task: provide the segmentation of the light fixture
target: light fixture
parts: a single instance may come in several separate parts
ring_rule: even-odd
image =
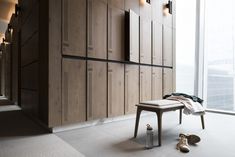
[[[172,1],[168,0],[168,3],[164,5],[163,11],[164,13],[164,15],[172,14]]]
[[[145,3],[151,4],[151,0],[140,0],[140,4],[143,5],[147,4]]]
[[[11,32],[12,28],[13,27],[9,24],[8,23],[7,31],[10,32]]]

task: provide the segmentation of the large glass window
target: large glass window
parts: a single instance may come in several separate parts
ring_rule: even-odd
[[[205,39],[204,46],[205,60],[204,64],[205,70],[205,78],[204,82],[205,90],[205,96],[207,108],[214,109],[224,110],[235,111],[235,63],[235,10],[234,8],[235,4],[235,0],[205,0]]]
[[[179,0],[181,1],[177,1],[176,6],[177,13],[176,14],[176,91],[190,94],[194,94],[194,87],[195,65],[195,42],[196,20],[196,1],[198,0]]]

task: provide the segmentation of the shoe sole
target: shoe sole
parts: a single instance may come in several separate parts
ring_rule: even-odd
[[[201,141],[199,140],[201,140],[199,136],[191,134],[192,135],[187,135],[186,138],[188,139],[188,143],[191,144],[195,144],[199,142]]]

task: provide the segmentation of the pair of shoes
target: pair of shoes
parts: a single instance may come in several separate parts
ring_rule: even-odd
[[[189,144],[192,144],[193,145],[199,142],[200,142],[200,137],[196,135],[192,134],[186,134],[188,135],[184,134],[180,134],[179,136],[180,138],[179,143],[177,145],[177,149],[181,151],[182,152],[186,153],[190,151]]]

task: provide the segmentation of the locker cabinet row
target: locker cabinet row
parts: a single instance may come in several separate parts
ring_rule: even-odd
[[[167,78],[172,76],[172,69],[164,69],[164,75],[162,75],[162,68],[156,67],[132,65],[126,65],[118,63],[110,63],[95,61],[90,61],[71,59],[66,59],[64,58],[62,62],[62,120],[63,124],[67,124],[77,122],[82,122],[88,120],[92,120],[109,117],[113,117],[131,113],[135,113],[136,110],[135,105],[142,101],[162,98],[162,92],[168,93],[172,93],[172,78]],[[163,90],[163,81],[166,85]]]
[[[172,46],[173,42],[172,29],[172,15],[163,18],[162,11],[160,14],[158,9],[161,8],[165,0],[153,0],[152,5],[146,4],[144,6],[140,5],[139,0],[67,0],[63,0],[62,13],[62,53],[65,55],[86,56],[86,51],[88,57],[123,61],[125,58],[125,10],[128,11],[131,9],[135,12],[140,15],[140,59],[140,63],[153,64],[159,65],[172,66],[172,52],[173,54]],[[166,24],[158,21],[161,19],[168,19]]]

